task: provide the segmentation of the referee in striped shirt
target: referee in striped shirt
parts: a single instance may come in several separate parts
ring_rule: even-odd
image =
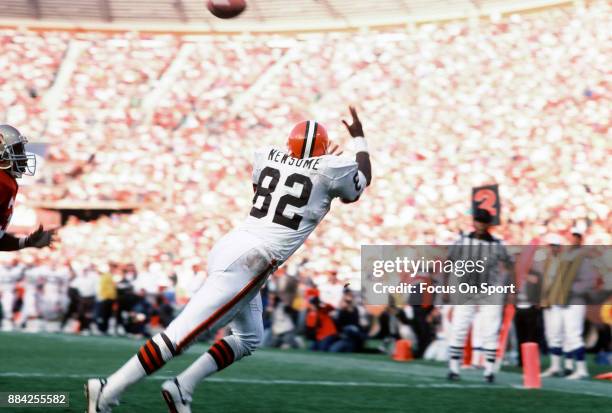
[[[456,292],[452,297],[453,310],[452,323],[449,344],[449,367],[448,380],[459,380],[459,370],[467,335],[475,317],[478,316],[478,327],[474,332],[475,349],[480,349],[485,355],[484,372],[485,380],[490,383],[494,382],[494,372],[499,330],[501,323],[505,297],[499,294],[490,296],[480,293],[462,293]],[[487,210],[477,209],[474,214],[474,231],[467,235],[461,234],[459,238],[449,250],[449,259],[455,261],[474,261],[482,260],[484,264],[484,271],[474,271],[463,274],[450,274],[450,285],[457,285],[461,283],[466,283],[480,290],[479,286],[483,283],[495,286],[506,285],[508,281],[508,274],[512,267],[512,259],[502,241],[492,235],[489,231],[493,220],[491,215]],[[501,270],[503,265],[507,271]]]

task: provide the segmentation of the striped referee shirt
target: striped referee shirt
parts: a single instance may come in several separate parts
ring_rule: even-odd
[[[463,275],[457,270],[460,266],[455,266],[456,271],[451,275],[450,285],[457,285],[461,283],[465,283],[469,285],[478,287],[484,283],[495,286],[506,285],[508,281],[507,272],[502,270],[501,265],[502,263],[509,267],[513,264],[512,258],[509,254],[502,240],[495,237],[488,233],[481,237],[477,237],[474,231],[468,235],[461,233],[457,241],[450,247],[448,258],[456,263],[463,261],[470,261],[475,262],[481,260],[484,264],[484,271],[475,270],[470,272],[466,271]],[[478,293],[472,294],[461,293],[452,295],[460,300],[455,304],[498,304],[498,302],[490,302],[492,299]]]

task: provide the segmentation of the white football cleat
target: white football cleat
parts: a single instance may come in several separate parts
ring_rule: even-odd
[[[191,396],[184,391],[180,386],[179,381],[175,378],[170,380],[166,380],[162,385],[161,393],[169,409],[169,413],[191,413]]]
[[[580,380],[589,378],[589,374],[583,371],[577,370],[565,378],[568,380]]]
[[[102,395],[102,391],[106,383],[106,379],[95,378],[97,379],[89,379],[85,385],[85,395],[87,402],[87,413],[111,413],[111,408],[109,404],[103,400]],[[112,404],[118,404],[117,402]]]
[[[540,377],[542,378],[555,377],[561,377],[563,374],[559,369],[549,368],[548,369],[541,373]]]

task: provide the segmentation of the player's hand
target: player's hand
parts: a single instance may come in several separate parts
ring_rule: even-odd
[[[344,120],[342,120],[343,123],[352,137],[364,137],[363,128],[356,111],[355,107],[349,105],[349,108],[352,118],[351,124]]]
[[[25,244],[26,247],[43,248],[52,245],[55,240],[56,230],[44,230],[41,224],[38,229],[30,234],[26,239]]]
[[[343,152],[341,148],[336,144],[332,142],[330,142],[330,144],[327,150],[327,154],[330,155],[340,156]]]

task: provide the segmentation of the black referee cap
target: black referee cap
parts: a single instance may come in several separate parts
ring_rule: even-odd
[[[478,208],[474,211],[473,215],[474,221],[486,224],[491,224],[493,221],[493,217],[487,210]]]

